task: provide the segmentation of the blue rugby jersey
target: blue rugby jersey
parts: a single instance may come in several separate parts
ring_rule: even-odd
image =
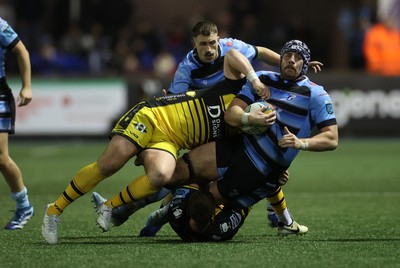
[[[316,127],[320,129],[327,126],[336,124],[336,118],[332,106],[332,102],[330,97],[323,87],[311,82],[308,77],[298,81],[290,81],[280,78],[278,73],[266,71],[259,71],[257,73],[263,83],[269,86],[271,93],[270,99],[267,101],[274,106],[277,113],[277,118],[274,124],[264,133],[257,135],[244,134],[244,141],[246,153],[260,172],[267,176],[271,170],[277,167],[282,168],[288,168],[298,153],[300,151],[292,148],[279,148],[278,142],[284,134],[283,126],[286,126],[294,134],[299,138],[305,138],[309,137],[313,128]],[[249,81],[239,93],[237,97],[249,104],[260,100]]]
[[[5,54],[7,50],[8,49],[12,49],[17,43],[20,40],[16,32],[8,25],[7,21],[3,20],[0,16],[0,78],[6,77],[5,76]]]
[[[229,38],[224,38],[219,40],[219,56],[214,62],[205,64],[200,61],[196,55],[196,50],[193,50],[188,53],[185,58],[179,65],[177,69],[173,80],[168,91],[175,94],[185,92],[189,89],[198,89],[212,86],[224,80],[223,65],[225,55],[230,49],[235,48],[249,59],[249,61],[253,61],[257,56],[258,51],[255,47],[240,40]]]

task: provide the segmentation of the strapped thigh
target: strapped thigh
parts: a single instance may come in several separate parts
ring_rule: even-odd
[[[187,154],[189,153],[184,153],[182,157],[182,158],[185,162],[186,163],[189,170],[189,180],[192,181],[194,177],[194,171],[193,167],[192,162],[189,155]]]

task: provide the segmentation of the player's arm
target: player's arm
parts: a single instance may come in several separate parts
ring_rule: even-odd
[[[280,64],[280,55],[277,53],[267,48],[259,46],[256,46],[257,50],[258,50],[257,59],[269,65],[278,67]]]
[[[269,65],[279,67],[280,65],[280,55],[277,53],[267,48],[263,47],[257,46],[258,54],[257,59]],[[313,69],[315,73],[316,73],[322,70],[323,65],[324,64],[318,61],[312,61],[310,62],[309,63],[309,68]]]
[[[17,97],[18,106],[23,106],[29,104],[32,98],[31,83],[31,67],[30,62],[29,53],[22,42],[20,41],[10,50],[17,55],[18,64],[21,78],[22,86],[18,98]]]
[[[256,91],[258,95],[265,98],[269,98],[269,89],[266,85],[261,82],[259,78],[255,72],[253,67],[247,58],[241,53],[235,49],[231,49],[226,53],[224,61],[224,75],[229,79],[233,80],[237,80],[241,79],[245,76],[248,81],[251,82],[253,87]]]
[[[274,110],[270,113],[264,113],[265,108],[261,108],[254,112],[250,113],[247,113],[243,110],[248,106],[246,102],[238,98],[234,98],[226,111],[224,116],[224,120],[230,125],[234,127],[238,127],[249,124],[253,125],[257,125],[269,127],[273,124],[276,118],[276,114]]]
[[[284,126],[284,131],[285,133],[283,137],[279,140],[278,145],[283,148],[292,148],[300,150],[319,151],[328,151],[336,149],[338,145],[338,129],[337,125],[332,125],[321,128],[319,133],[314,136],[310,138],[303,139],[299,139],[297,136],[290,132],[288,128]]]

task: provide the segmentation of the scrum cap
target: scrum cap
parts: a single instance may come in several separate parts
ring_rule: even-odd
[[[303,61],[303,65],[301,73],[301,75],[305,75],[307,73],[309,62],[310,62],[311,54],[309,49],[305,43],[301,41],[297,40],[293,40],[286,42],[282,49],[281,50],[280,54],[281,58],[286,52],[295,52],[302,56]]]

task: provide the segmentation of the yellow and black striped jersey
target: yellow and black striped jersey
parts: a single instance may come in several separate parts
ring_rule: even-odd
[[[161,96],[140,103],[135,106],[120,119],[111,133],[121,135],[133,142],[142,149],[149,148],[154,148],[168,151],[175,154],[177,150],[184,149],[192,149],[202,144],[232,135],[234,130],[229,127],[224,121],[224,113],[240,87],[226,84],[222,84],[216,87],[192,91],[188,91],[184,93]]]

